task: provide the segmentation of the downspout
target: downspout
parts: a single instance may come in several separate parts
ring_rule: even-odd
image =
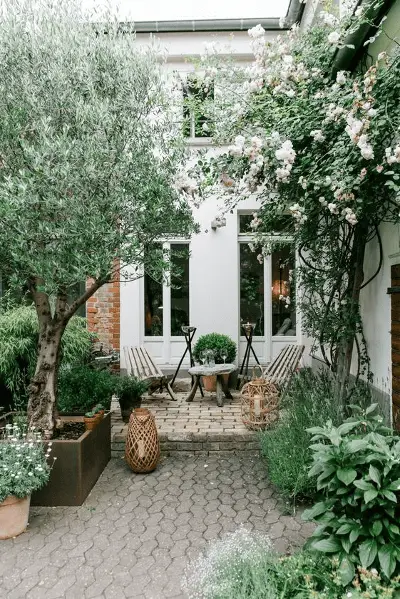
[[[349,45],[355,48],[344,47],[336,51],[333,62],[332,73],[335,79],[337,72],[341,70],[352,71],[356,68],[364,52],[364,42],[376,33],[376,29],[382,19],[389,11],[396,0],[383,0],[382,4],[377,6],[376,0],[371,0],[367,3],[359,0],[355,9],[361,6],[366,6],[365,15],[374,25],[371,26],[370,23],[362,23],[358,29],[347,36],[344,41],[345,46]]]

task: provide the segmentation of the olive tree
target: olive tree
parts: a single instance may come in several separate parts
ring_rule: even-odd
[[[79,3],[56,3],[28,0],[18,3],[2,3],[0,26],[0,269],[13,288],[28,289],[36,308],[40,331],[36,369],[29,387],[28,415],[31,423],[51,435],[55,424],[56,406],[56,388],[61,338],[71,317],[100,287],[116,277],[124,277],[124,266],[133,265],[138,277],[147,269],[162,271],[163,262],[156,252],[154,239],[189,234],[193,228],[190,206],[174,184],[174,176],[183,151],[170,98],[162,77],[161,60],[155,47],[140,47],[132,31],[121,27],[111,16],[96,22],[79,12]],[[73,293],[81,281],[88,281],[84,293]]]

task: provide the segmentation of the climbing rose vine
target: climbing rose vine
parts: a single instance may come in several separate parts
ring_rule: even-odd
[[[369,282],[365,280],[363,266],[366,248],[373,245],[378,248],[377,273],[382,265],[382,248],[379,226],[384,221],[398,222],[399,216],[400,115],[398,109],[400,82],[398,50],[389,55],[382,51],[375,61],[368,57],[354,73],[335,68],[336,54],[348,45],[346,40],[368,19],[368,11],[357,10],[356,14],[341,19],[326,11],[321,11],[317,25],[302,33],[296,26],[269,42],[261,25],[249,30],[255,60],[249,67],[243,68],[218,56],[218,50],[208,51],[201,64],[206,79],[214,80],[215,100],[207,105],[208,117],[215,125],[215,144],[229,146],[221,155],[201,157],[197,165],[201,191],[224,194],[227,209],[231,209],[243,198],[256,198],[260,205],[252,224],[255,235],[255,250],[261,256],[270,253],[276,242],[271,234],[279,221],[279,232],[290,236],[298,255],[297,279],[301,294],[302,323],[305,330],[314,340],[314,349],[338,375],[343,395],[355,347],[358,360],[358,373],[369,369],[359,305],[361,289]],[[378,35],[386,36],[383,21],[376,29],[376,35],[366,42],[371,44]]]

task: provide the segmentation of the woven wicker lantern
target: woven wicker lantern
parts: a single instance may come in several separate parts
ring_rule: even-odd
[[[241,403],[241,414],[242,420],[246,427],[252,430],[261,430],[278,419],[279,415],[279,394],[277,389],[274,384],[263,378],[258,378],[251,381],[243,386],[241,394],[242,398]]]
[[[160,443],[154,417],[148,409],[144,408],[138,408],[133,410],[130,416],[126,441],[125,452],[125,460],[133,471],[139,473],[152,472],[156,467],[160,457]]]

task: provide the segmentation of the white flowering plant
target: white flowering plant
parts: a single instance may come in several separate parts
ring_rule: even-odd
[[[303,514],[304,519],[316,522],[317,527],[308,543],[309,549],[339,560],[339,574],[344,584],[349,584],[355,576],[357,565],[361,564],[362,568],[376,568],[387,581],[400,573],[400,549],[399,506],[398,502],[400,489],[400,439],[384,426],[382,417],[377,413],[377,404],[373,404],[364,411],[357,406],[353,406],[354,415],[336,428],[329,421],[326,426],[307,429],[313,436],[310,447],[313,452],[313,460],[309,473],[310,478],[317,476],[317,488],[322,499]]]
[[[48,462],[51,451],[51,442],[47,443],[47,449],[42,441],[42,436],[39,431],[7,423],[3,430],[0,441],[0,503],[11,495],[21,498],[31,495],[32,492],[41,488],[48,482],[51,468]]]
[[[208,104],[209,116],[215,127],[215,143],[228,145],[227,150],[217,156],[199,160],[201,193],[216,192],[225,196],[227,211],[245,198],[257,199],[259,203],[254,245],[258,254],[272,251],[274,225],[278,220],[286,225],[279,231],[296,245],[299,261],[297,279],[301,292],[302,325],[327,365],[338,374],[341,390],[345,388],[355,347],[358,358],[358,373],[370,371],[360,312],[360,292],[370,281],[365,279],[363,267],[366,247],[376,247],[376,277],[382,265],[383,257],[379,225],[384,221],[398,222],[400,205],[400,115],[398,108],[400,93],[400,65],[398,49],[391,54],[380,53],[375,61],[369,59],[354,72],[340,70],[335,60],[339,52],[349,46],[349,37],[371,18],[366,9],[342,18],[323,10],[317,23],[304,32],[295,27],[271,41],[267,40],[263,28],[259,26],[249,31],[255,59],[250,67],[234,66],[213,54],[201,66],[213,74],[216,92],[214,100]],[[375,25],[376,36],[385,35],[385,25]],[[379,8],[383,0],[373,0],[374,8]]]

